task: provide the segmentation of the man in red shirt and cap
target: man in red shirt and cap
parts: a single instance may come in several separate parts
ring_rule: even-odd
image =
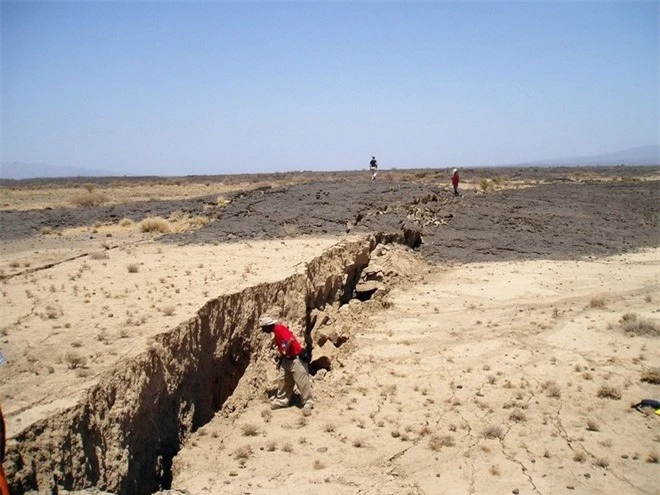
[[[459,196],[458,187],[460,179],[459,180],[459,175],[458,171],[455,167],[453,170],[452,181],[452,185],[454,190],[454,194],[455,196]]]
[[[260,318],[259,325],[264,333],[273,333],[273,340],[280,354],[280,359],[277,396],[271,403],[271,409],[277,409],[289,406],[295,384],[300,392],[302,405],[304,410],[309,410],[313,408],[313,397],[311,380],[307,363],[300,358],[303,348],[290,330],[284,325],[269,317],[265,316]]]

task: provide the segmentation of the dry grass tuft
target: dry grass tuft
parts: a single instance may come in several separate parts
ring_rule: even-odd
[[[616,400],[621,400],[621,394],[620,390],[616,387],[606,384],[602,384],[598,391],[596,395],[600,398],[608,398]]]
[[[656,451],[652,449],[648,454],[646,458],[646,462],[649,463],[653,463],[657,464],[660,463],[660,457]]]
[[[509,415],[509,419],[515,422],[522,422],[526,421],[526,416],[524,412],[522,410],[518,409],[514,409]]]
[[[139,227],[141,232],[149,232],[166,233],[172,231],[172,227],[171,223],[167,220],[161,217],[148,217],[140,222]]]
[[[243,424],[241,428],[243,436],[256,436],[258,435],[259,431],[258,427],[252,424]]]
[[[129,227],[133,225],[135,223],[129,218],[123,218],[119,223],[120,226],[123,227]]]
[[[609,462],[608,459],[604,458],[598,458],[594,461],[594,465],[599,467],[606,468],[609,466]]]
[[[83,207],[87,207],[98,206],[108,201],[108,197],[103,193],[96,191],[89,191],[82,193],[80,193],[72,197],[70,201],[72,205]]]
[[[245,445],[240,447],[239,447],[234,451],[233,456],[234,454],[235,459],[239,460],[243,459],[244,460],[249,458],[253,453],[252,447],[249,445]]]
[[[655,322],[637,317],[637,315],[633,313],[628,313],[623,315],[620,321],[622,328],[626,333],[639,336],[648,336],[655,337],[660,336],[660,328]]]
[[[641,381],[653,384],[660,384],[660,367],[656,367],[652,368],[643,370],[640,379]]]
[[[285,233],[288,237],[296,237],[298,234],[298,229],[297,225],[286,223],[283,228]]]
[[[127,269],[129,273],[137,273],[139,270],[139,265],[136,263],[132,263],[127,266]]]
[[[492,465],[489,470],[490,474],[491,474],[494,476],[500,476],[501,472],[499,466],[497,465]]]
[[[109,259],[109,255],[105,252],[103,251],[99,251],[101,252],[93,252],[89,254],[90,259],[95,260],[100,260]]]
[[[482,431],[482,437],[489,439],[501,439],[504,437],[504,433],[500,425],[490,425]]]
[[[84,367],[86,364],[86,358],[78,353],[70,351],[65,354],[64,360],[67,365],[68,369],[75,369]]]
[[[553,398],[561,398],[561,391],[557,383],[553,380],[547,380],[541,384],[541,389],[545,391],[547,396]]]
[[[597,422],[594,419],[590,418],[587,421],[587,430],[590,431],[599,431],[599,426]]]
[[[573,457],[573,461],[581,463],[586,461],[586,455],[584,451],[575,451]]]
[[[431,450],[435,451],[439,451],[443,447],[450,447],[456,445],[453,436],[449,435],[444,435],[440,436],[440,435],[433,434],[429,439],[428,445]]]
[[[326,467],[324,463],[318,459],[314,461],[313,465],[313,469],[318,470],[324,469]]]
[[[606,304],[606,300],[602,297],[594,297],[590,300],[589,304],[589,308],[605,308]]]

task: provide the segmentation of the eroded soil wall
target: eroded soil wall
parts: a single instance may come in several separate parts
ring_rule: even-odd
[[[171,462],[187,435],[209,421],[231,395],[248,366],[269,348],[266,336],[255,330],[257,318],[267,311],[304,329],[311,310],[346,298],[362,269],[368,265],[371,251],[381,241],[406,240],[404,231],[398,234],[367,236],[357,241],[341,243],[307,264],[305,272],[275,283],[259,285],[209,301],[200,309],[195,317],[156,337],[146,350],[130,362],[119,363],[115,370],[99,379],[76,406],[34,424],[19,434],[9,446],[6,464],[13,493],[20,494],[34,489],[47,493],[55,486],[70,490],[93,487],[121,494],[143,494],[170,487],[171,479]]]

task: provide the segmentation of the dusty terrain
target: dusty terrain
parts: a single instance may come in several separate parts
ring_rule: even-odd
[[[2,308],[0,351],[7,363],[0,365],[0,396],[10,439],[5,466],[15,493],[96,487],[113,493],[149,493],[166,488],[193,493],[286,493],[294,486],[303,493],[541,493],[657,493],[660,417],[629,408],[643,398],[659,399],[660,257],[658,214],[660,176],[657,168],[614,167],[599,169],[506,169],[462,171],[462,197],[450,194],[446,171],[384,171],[374,184],[367,174],[350,173],[123,180],[5,182],[0,190]],[[296,407],[270,412],[266,397],[274,388],[275,367],[267,340],[254,329],[256,318],[267,311],[314,340],[315,409],[307,417]],[[95,206],[81,206],[85,193],[103,195]]]

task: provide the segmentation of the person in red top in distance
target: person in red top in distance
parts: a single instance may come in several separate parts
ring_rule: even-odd
[[[458,170],[455,168],[453,169],[452,182],[455,196],[459,196],[458,187],[460,179],[459,178]]]
[[[299,390],[304,411],[313,408],[313,397],[311,379],[309,374],[308,363],[301,359],[302,347],[289,328],[272,318],[265,316],[260,318],[259,325],[262,331],[273,335],[273,341],[280,354],[280,363],[278,367],[278,389],[276,397],[271,404],[272,409],[288,407],[294,390],[294,384]]]

